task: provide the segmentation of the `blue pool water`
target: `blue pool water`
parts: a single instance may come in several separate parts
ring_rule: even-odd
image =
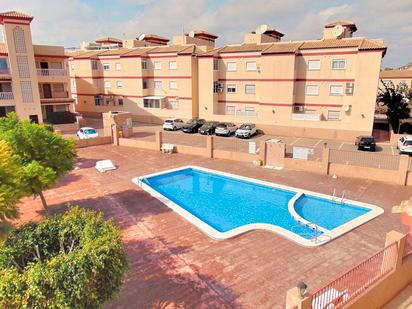
[[[293,232],[307,239],[315,237],[315,231],[311,228],[301,224],[292,217],[288,210],[288,202],[297,192],[272,187],[190,168],[188,168],[143,179],[142,181],[158,192],[220,232],[225,232],[247,224],[262,223],[272,224]],[[298,199],[296,210],[303,218],[327,229],[331,229],[361,215],[370,210],[355,206],[338,204],[325,199],[303,195]],[[317,231],[318,235],[322,233]]]

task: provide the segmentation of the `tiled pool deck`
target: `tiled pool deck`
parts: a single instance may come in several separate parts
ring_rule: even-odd
[[[152,151],[106,145],[79,149],[78,168],[68,175],[53,189],[47,191],[46,196],[52,212],[62,211],[68,203],[101,210],[120,225],[124,233],[124,239],[130,260],[131,268],[122,291],[118,297],[105,307],[110,308],[197,308],[201,307],[216,308],[284,308],[286,291],[302,280],[313,290],[384,246],[385,234],[392,229],[407,231],[400,223],[399,216],[390,213],[391,206],[411,197],[411,188],[382,183],[344,178],[334,179],[325,176],[288,170],[276,171],[259,168],[249,164],[220,160],[215,160],[179,154],[167,155]],[[196,165],[332,195],[335,187],[338,196],[345,189],[345,197],[377,205],[385,209],[385,213],[372,221],[323,246],[315,248],[304,248],[274,233],[263,231],[254,231],[229,240],[217,241],[207,236],[131,182],[134,177],[189,164]],[[40,218],[42,208],[39,199],[27,198],[21,205],[21,222]],[[109,158],[119,166],[118,170],[101,174],[94,169],[95,161]]]

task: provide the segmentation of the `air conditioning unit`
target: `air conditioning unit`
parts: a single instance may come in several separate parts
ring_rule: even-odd
[[[293,112],[296,113],[304,112],[304,106],[302,105],[296,105],[294,106],[293,107]]]
[[[346,82],[346,86],[345,93],[348,95],[352,95],[354,90],[354,83],[352,82],[348,82],[347,84]]]

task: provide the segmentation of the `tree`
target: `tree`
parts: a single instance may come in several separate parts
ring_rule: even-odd
[[[404,86],[394,86],[392,82],[386,83],[383,81],[381,81],[384,86],[384,89],[379,89],[377,100],[378,103],[382,103],[387,106],[387,115],[394,131],[398,134],[399,124],[401,119],[405,119],[410,117],[410,107],[405,92],[406,90]]]
[[[122,242],[120,231],[111,220],[105,221],[101,213],[82,209],[78,207],[74,207],[65,213],[48,219],[39,223],[30,223],[11,232],[6,239],[0,242],[0,308],[98,308],[120,290],[128,265],[124,248]]]
[[[4,221],[7,218],[13,218],[17,217],[16,205],[19,200],[24,194],[24,190],[21,185],[21,175],[19,172],[19,167],[17,159],[17,156],[13,154],[11,149],[6,141],[0,140],[0,222]]]
[[[42,192],[57,182],[59,178],[68,172],[73,168],[75,156],[76,156],[74,139],[65,139],[52,131],[51,127],[26,121],[20,121],[17,117],[15,113],[10,113],[5,117],[0,118],[0,140],[7,141],[13,152],[18,158],[19,163],[21,167],[20,171],[21,175],[22,184],[26,189],[27,195],[40,196],[44,208],[47,209],[47,204]]]

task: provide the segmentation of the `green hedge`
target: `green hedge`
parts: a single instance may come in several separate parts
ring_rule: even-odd
[[[11,232],[6,239],[0,243],[0,308],[97,308],[119,291],[127,268],[126,254],[122,243],[119,229],[110,221],[103,220],[102,214],[74,207],[64,214],[53,217],[40,223],[30,223]]]

